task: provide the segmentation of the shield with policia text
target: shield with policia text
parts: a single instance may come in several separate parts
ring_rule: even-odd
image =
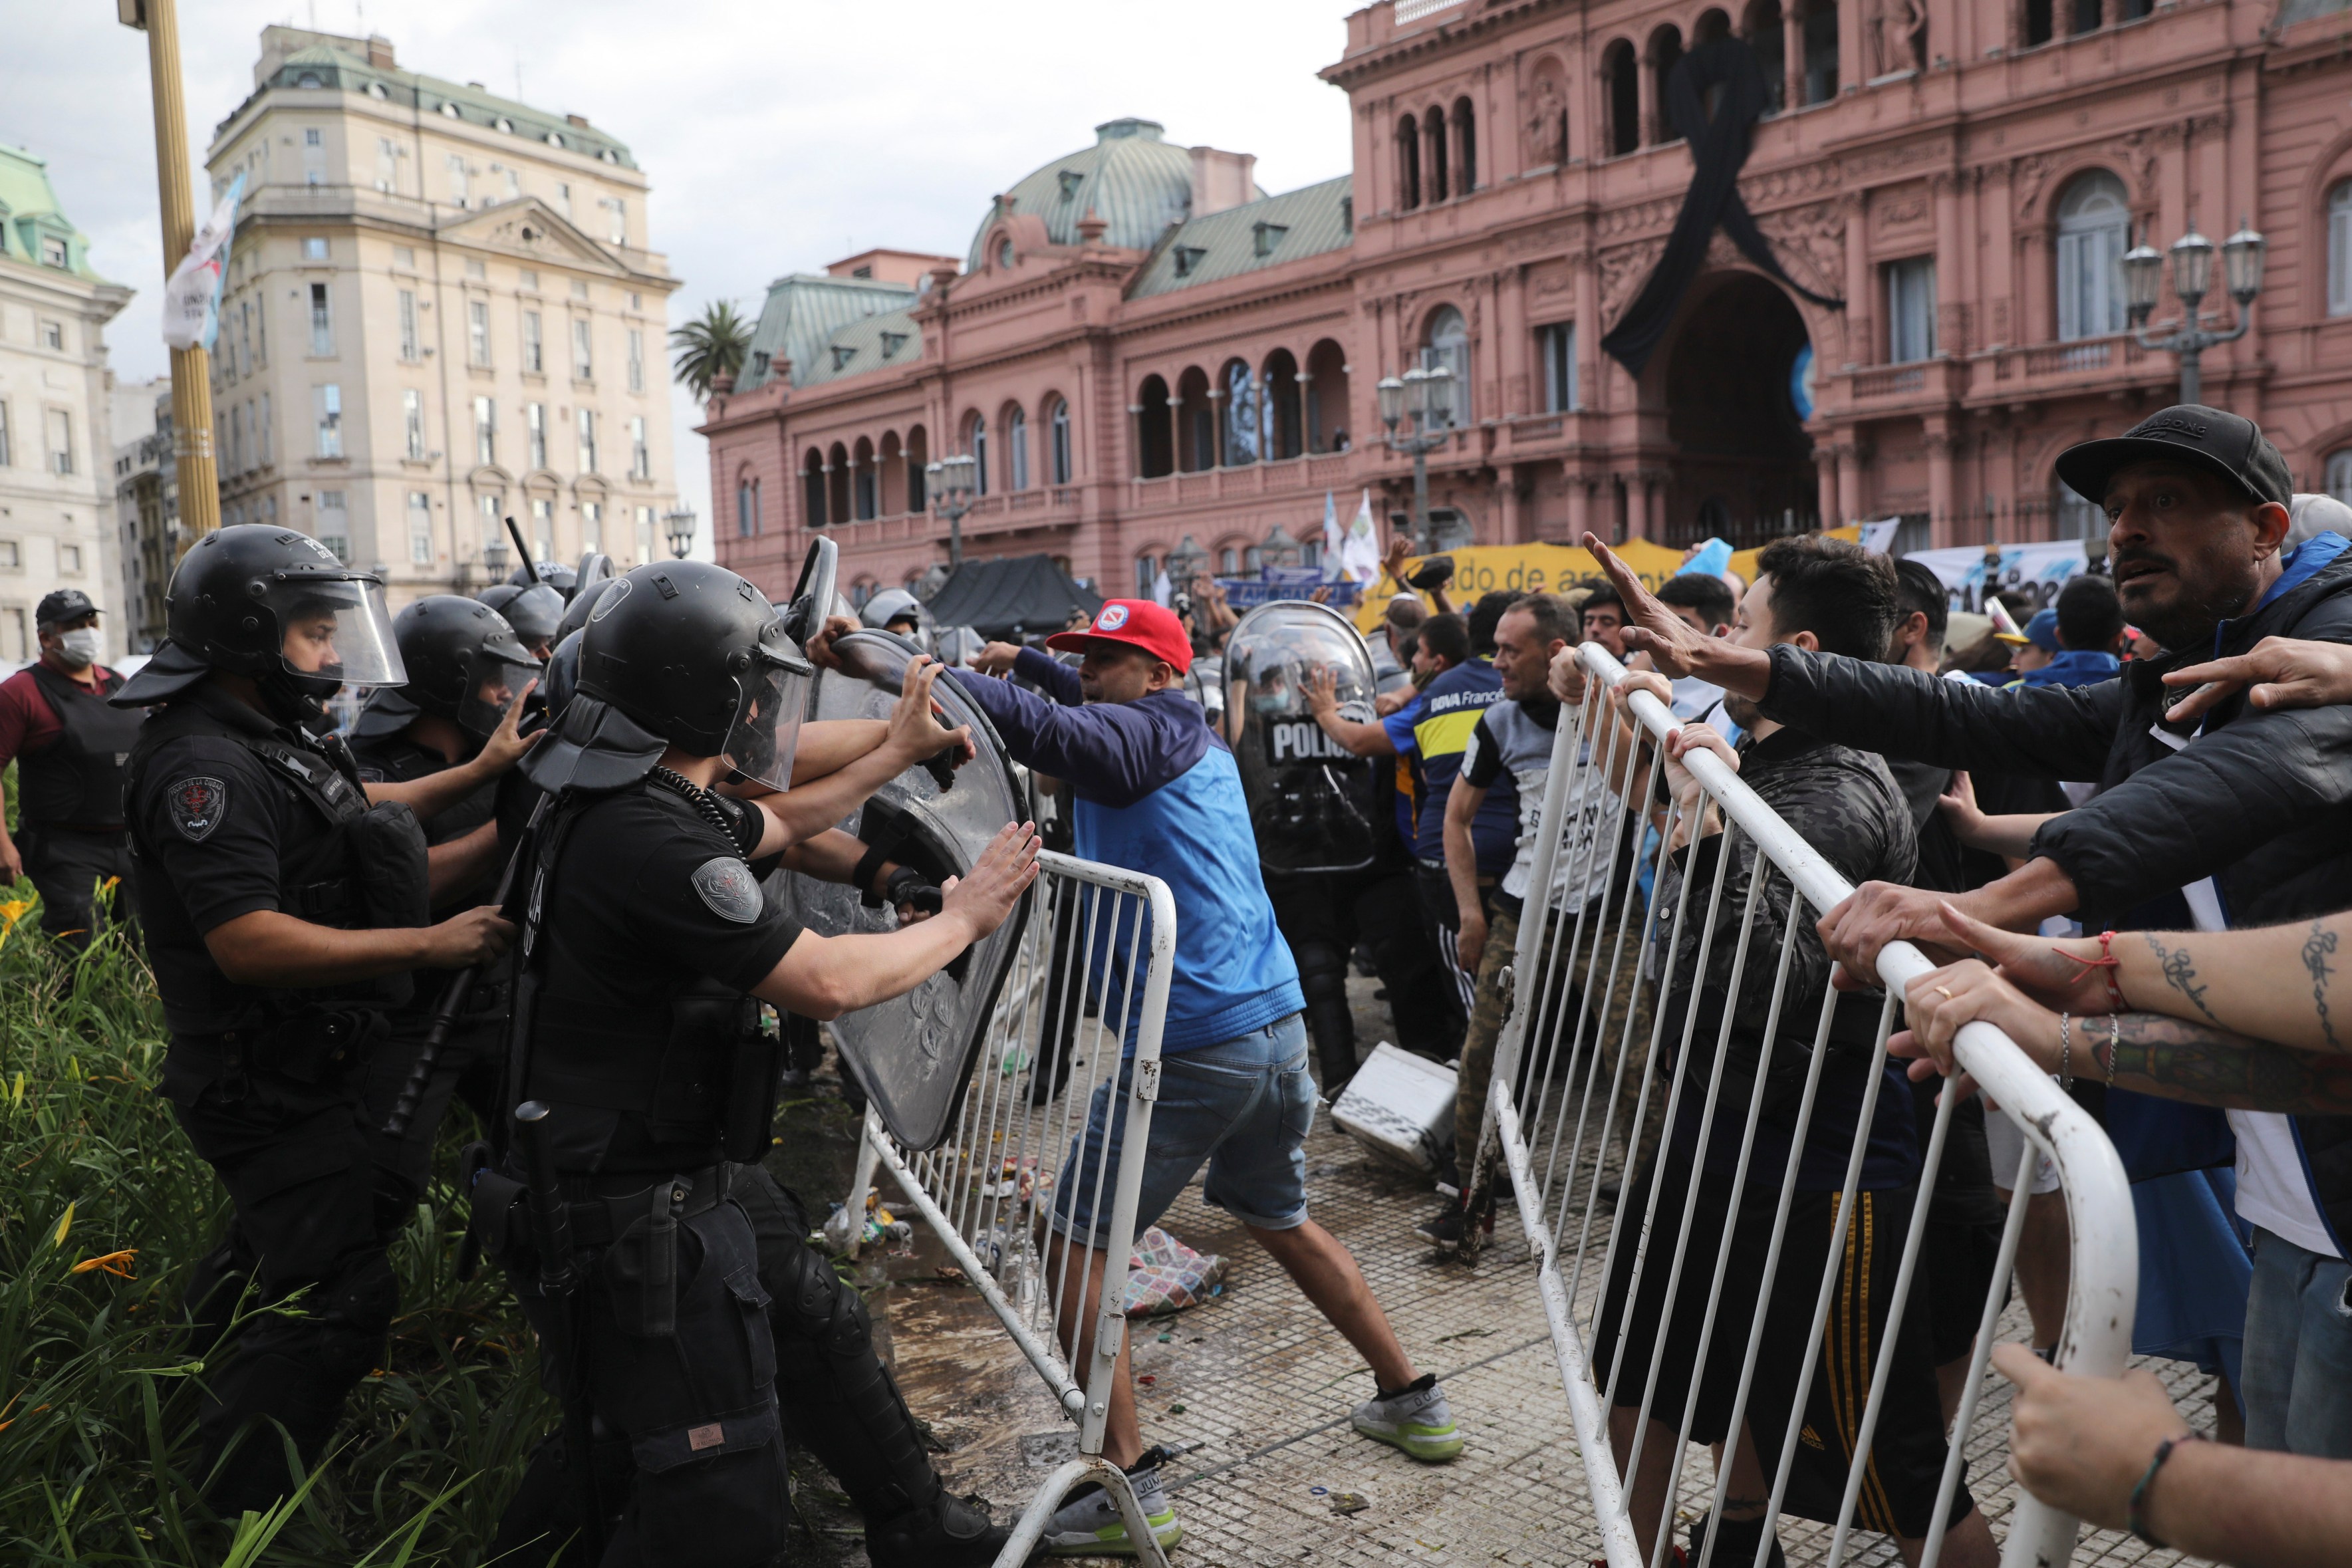
[[[845,1015],[829,1026],[835,1043],[897,1142],[911,1150],[930,1150],[946,1137],[1020,940],[1031,900],[1025,896],[1009,921],[907,994]],[[977,755],[957,769],[944,757],[909,769],[886,784],[839,825],[899,864],[919,868],[936,884],[967,874],[1001,828],[1030,816],[1025,793],[992,724],[948,675],[932,687],[943,724],[970,726]],[[812,721],[888,719],[913,653],[904,640],[883,631],[859,631],[842,636],[834,646],[843,667],[820,673],[808,717]],[[781,870],[788,909],[808,930],[828,936],[892,931],[899,923],[894,909],[866,907],[857,889]]]
[[[1366,643],[1343,616],[1321,604],[1284,600],[1252,609],[1231,633],[1223,659],[1225,737],[1234,751],[1264,868],[1275,874],[1349,871],[1370,865],[1376,852],[1373,760],[1350,754],[1324,732],[1308,706],[1307,682],[1317,671],[1332,670],[1340,713],[1354,722],[1370,722],[1377,681]]]

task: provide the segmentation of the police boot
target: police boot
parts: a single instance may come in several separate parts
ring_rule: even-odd
[[[865,1539],[868,1561],[877,1568],[982,1568],[993,1563],[1009,1540],[1009,1531],[991,1522],[985,1510],[963,1500],[945,1494],[943,1488],[931,1505],[903,1512],[878,1525],[869,1520]]]

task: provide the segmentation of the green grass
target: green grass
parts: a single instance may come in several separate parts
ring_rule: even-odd
[[[152,976],[136,951],[111,934],[79,958],[43,941],[31,910],[0,942],[0,1174],[9,1199],[0,1205],[0,1560],[12,1563],[449,1565],[481,1563],[529,1447],[553,1420],[537,1383],[530,1341],[494,1266],[457,1279],[464,1206],[439,1183],[392,1247],[403,1300],[386,1362],[355,1391],[328,1458],[303,1494],[267,1517],[214,1522],[195,1497],[194,1425],[203,1372],[173,1333],[187,1268],[213,1245],[229,1212],[226,1195],[153,1090],[165,1044]],[[33,889],[21,881],[0,900],[30,900]]]

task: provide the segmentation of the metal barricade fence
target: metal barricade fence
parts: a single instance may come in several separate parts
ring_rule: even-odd
[[[1875,1039],[1864,1057],[1849,1001],[1832,1117],[1855,1116],[1827,1234],[1790,1229],[1807,1136],[1820,1104],[1842,994],[1824,985],[1818,1019],[1781,1028],[1799,931],[1853,890],[1835,869],[1714,754],[1691,753],[1698,834],[1641,768],[1681,721],[1648,691],[1632,692],[1621,724],[1608,697],[1627,673],[1603,648],[1578,648],[1587,691],[1559,725],[1509,985],[1513,1005],[1498,1047],[1473,1180],[1486,1181],[1500,1152],[1530,1247],[1609,1568],[1662,1568],[1685,1497],[1710,1523],[1696,1568],[1718,1561],[1717,1523],[1740,1438],[1769,1418],[1779,1448],[1764,1518],[1780,1517],[1801,1447],[1816,1447],[1846,1471],[1826,1564],[1843,1563],[1865,1485],[1885,1519],[1892,1508],[1874,1452],[1957,1097],[1939,1097],[1880,1335],[1865,1294],[1859,1347],[1847,1331],[1871,1239],[1854,1215],[1882,1194],[1860,1191],[1895,1005],[1906,982],[1934,965],[1910,943],[1889,943],[1879,960]],[[2098,1126],[2005,1035],[1979,1023],[1960,1032],[1958,1058],[2026,1140],[2021,1168],[1992,1173],[2012,1191],[1921,1559],[1932,1568],[1941,1553],[2039,1153],[2055,1163],[2071,1226],[2071,1285],[2057,1363],[2078,1373],[2119,1376],[2128,1351],[2138,1273],[2135,1212],[2122,1163]],[[2001,1557],[2007,1568],[2068,1562],[2078,1522],[2020,1493]],[[1781,1317],[1775,1344],[1764,1344],[1783,1253],[1812,1246],[1827,1251],[1801,1348]],[[1841,1430],[1821,1434],[1805,1421],[1833,1309],[1845,1337],[1824,1384]],[[1685,1462],[1703,1392],[1725,1438],[1712,1487]],[[1632,1159],[1660,1096],[1665,1100],[1654,1180],[1641,1182]],[[1727,1196],[1705,1156],[1733,1122],[1742,1129]],[[1725,1089],[1742,1014],[1753,1087]],[[1743,858],[1751,868],[1742,910],[1726,908],[1726,879]],[[1678,1118],[1697,1122],[1693,1156],[1669,1155]],[[1609,1414],[1636,1407],[1621,1467]],[[1719,1554],[1727,1568],[1763,1568],[1776,1531],[1767,1527],[1749,1563]],[[1802,993],[1826,979],[1824,956],[1812,945]],[[1760,1131],[1789,1144],[1786,1161],[1758,1152]],[[1738,1370],[1725,1420],[1720,1381],[1735,1354]],[[1710,986],[1721,1016],[1699,1032]],[[1703,1291],[1705,1307],[1694,1319],[1676,1301]],[[1773,1394],[1752,1404],[1761,1364]],[[1707,844],[1710,805],[1720,818],[1719,837]],[[1735,1250],[1743,1261],[1727,1300]]]
[[[947,1139],[927,1152],[904,1151],[869,1110],[849,1201],[854,1236],[878,1164],[888,1172],[1077,1428],[1077,1457],[1056,1468],[1030,1502],[998,1563],[1003,1568],[1025,1563],[1055,1508],[1080,1483],[1097,1481],[1114,1498],[1145,1563],[1166,1565],[1121,1468],[1102,1458],[1106,1419],[1126,1324],[1123,1305],[1152,1106],[1158,1096],[1160,1043],[1177,931],[1173,898],[1158,878],[1044,851],[1022,937]],[[1126,1133],[1116,1170],[1105,1147],[1073,1156],[1098,1094],[1124,1100]],[[1073,1213],[1108,1217],[1100,1249],[1062,1245],[1055,1217]],[[1123,1044],[1131,1047],[1131,1071],[1122,1072]]]

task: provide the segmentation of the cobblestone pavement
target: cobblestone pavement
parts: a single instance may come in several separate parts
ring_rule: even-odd
[[[1351,1433],[1347,1412],[1371,1391],[1369,1373],[1239,1226],[1190,1189],[1161,1223],[1190,1246],[1230,1259],[1223,1297],[1170,1320],[1133,1325],[1144,1440],[1187,1447],[1170,1474],[1185,1537],[1176,1561],[1194,1564],[1584,1563],[1598,1550],[1580,1465],[1523,1236],[1506,1206],[1493,1244],[1473,1267],[1438,1257],[1411,1231],[1438,1203],[1428,1189],[1375,1163],[1323,1117],[1308,1147],[1311,1212],[1351,1248],[1416,1363],[1440,1373],[1470,1447],[1454,1464],[1431,1468]],[[940,1461],[955,1489],[982,1495],[1003,1519],[1019,1513],[1054,1464],[1073,1451],[1074,1433],[972,1291],[936,1280],[936,1258],[921,1247],[889,1265],[889,1342],[910,1400],[948,1449]],[[2007,1425],[2006,1384],[1992,1377],[1969,1448],[1976,1496],[1999,1532],[2016,1496],[2000,1464]],[[2077,1563],[2172,1563],[2178,1556],[2105,1531],[2077,1551]],[[2181,1363],[2152,1363],[2194,1421],[2210,1429],[2210,1381]],[[1822,1562],[1830,1529],[1785,1519],[1780,1532],[1792,1566]],[[1891,1542],[1862,1535],[1848,1561],[1867,1565],[1900,1562]],[[1386,1014],[1360,982],[1360,1028],[1378,1039]]]

